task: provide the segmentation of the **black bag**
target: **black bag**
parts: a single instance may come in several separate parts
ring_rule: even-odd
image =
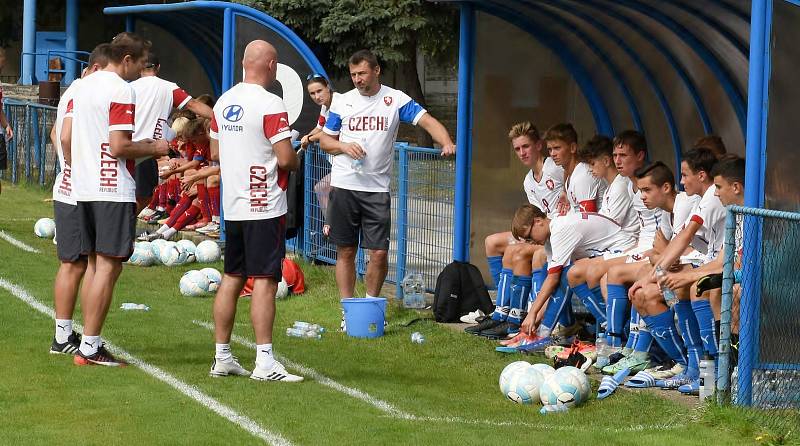
[[[437,322],[460,322],[460,317],[478,309],[489,315],[493,311],[494,306],[490,298],[481,274],[477,267],[469,263],[454,261],[445,267],[437,278],[434,296],[433,312]]]

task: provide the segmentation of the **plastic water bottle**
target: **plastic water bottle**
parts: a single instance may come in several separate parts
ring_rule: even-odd
[[[353,159],[351,163],[351,167],[355,172],[359,174],[363,172],[363,160],[361,159]]]
[[[666,303],[669,307],[673,306],[678,300],[676,295],[673,290],[672,290],[665,285],[661,285],[661,291]],[[656,278],[659,280],[665,276],[666,274],[662,267],[658,266],[655,268]]]
[[[424,308],[426,303],[425,298],[423,293],[424,289],[424,279],[421,273],[409,272],[402,281],[403,297],[403,305],[407,308]]]
[[[314,331],[321,334],[325,332],[325,328],[320,326],[320,325],[302,321],[295,321],[293,327],[296,328],[307,331]]]
[[[730,382],[730,391],[731,403],[735,405],[737,403],[738,395],[738,366],[735,366],[731,375]]]
[[[134,310],[149,311],[150,307],[144,304],[139,304],[126,302],[121,304],[120,309],[125,310]]]
[[[597,336],[595,345],[596,349],[596,353],[598,361],[603,358],[607,361],[609,355],[610,355],[609,351],[609,347],[605,333],[599,333]]]
[[[699,395],[700,401],[702,401],[714,394],[716,386],[715,365],[714,360],[707,356],[706,356],[700,361],[699,368],[699,378],[700,382],[699,389]]]
[[[544,415],[552,413],[565,412],[569,411],[569,407],[563,404],[556,404],[554,405],[547,405],[543,406],[540,410],[540,414]]]
[[[294,337],[316,339],[321,339],[321,334],[315,331],[299,329],[294,327],[289,327],[286,331],[287,336]]]
[[[417,344],[421,344],[425,342],[425,337],[419,332],[415,332],[411,334],[411,340],[412,342]]]

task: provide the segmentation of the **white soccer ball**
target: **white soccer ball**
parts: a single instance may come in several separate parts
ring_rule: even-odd
[[[166,266],[174,266],[182,264],[186,261],[187,254],[180,245],[174,242],[168,241],[161,246],[159,256],[162,264]]]
[[[213,268],[204,268],[199,271],[205,274],[209,282],[207,291],[212,292],[216,292],[221,282],[222,278],[221,273],[217,270]]]
[[[556,370],[551,366],[547,364],[543,363],[539,363],[531,365],[533,368],[542,374],[543,377],[545,378],[556,373]]]
[[[508,386],[508,391],[505,396],[510,400],[519,404],[528,405],[540,401],[540,387],[544,379],[541,373],[530,367],[519,369],[515,374],[513,374]]]
[[[36,221],[34,228],[35,235],[41,238],[45,238],[52,239],[55,235],[55,223],[53,219],[49,218],[41,218]]]
[[[592,391],[590,382],[587,375],[583,371],[578,368],[571,366],[567,366],[557,369],[555,374],[566,374],[570,375],[576,379],[580,384],[580,397],[581,402],[585,402],[590,396]]]
[[[214,262],[219,260],[221,256],[221,252],[219,246],[216,242],[209,240],[205,240],[197,245],[195,253],[196,258],[197,262],[204,263],[209,263]]]
[[[191,240],[185,239],[180,240],[176,243],[182,247],[187,254],[186,263],[193,263],[196,259],[196,246]]]
[[[561,373],[556,373],[546,378],[540,388],[540,399],[543,405],[548,405],[563,404],[570,407],[580,404],[588,398],[588,393],[584,394],[585,385],[577,375],[569,371]]]
[[[160,255],[161,248],[167,241],[160,238],[150,242],[151,249],[153,256],[153,264],[156,265],[161,264]]]
[[[209,285],[209,281],[206,275],[200,271],[196,270],[190,270],[183,275],[180,280],[179,285],[180,292],[185,296],[189,296],[193,297],[202,295],[207,292]]]
[[[504,368],[500,375],[499,380],[499,385],[501,393],[505,396],[507,396],[510,390],[509,385],[511,381],[515,374],[523,370],[531,367],[531,364],[525,361],[517,361],[509,364]]]
[[[289,291],[287,283],[282,279],[278,284],[276,294],[276,298],[278,299],[282,299],[287,297],[289,293]]]
[[[151,243],[145,241],[136,243],[134,249],[133,253],[128,261],[131,264],[144,267],[151,266],[154,262],[154,258],[152,250]]]

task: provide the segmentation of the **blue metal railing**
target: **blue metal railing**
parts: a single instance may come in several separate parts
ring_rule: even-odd
[[[21,56],[27,55],[40,56],[46,56],[46,66],[45,71],[47,79],[49,80],[50,74],[55,73],[65,75],[67,72],[65,63],[65,68],[61,69],[50,69],[49,62],[54,55],[66,60],[77,62],[79,65],[79,72],[88,65],[88,59],[91,53],[84,51],[56,50],[51,50],[44,52],[25,52],[21,53]],[[78,58],[77,56],[85,56],[86,60]],[[79,77],[80,73],[75,73],[75,78]],[[68,54],[76,55],[74,56],[68,56]]]
[[[18,183],[22,177],[28,183],[36,183],[43,185],[53,181],[57,173],[58,165],[56,151],[52,145],[49,137],[52,126],[55,121],[56,107],[12,99],[3,100],[3,108],[14,133],[13,138],[7,143],[8,155],[8,171],[0,171],[0,178],[7,179],[6,175],[10,175],[10,180],[14,183]]]

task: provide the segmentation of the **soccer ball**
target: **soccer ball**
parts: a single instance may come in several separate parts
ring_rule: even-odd
[[[585,402],[589,397],[592,391],[591,386],[589,380],[587,376],[583,371],[578,368],[571,366],[564,366],[566,367],[559,368],[556,372],[556,374],[567,374],[572,376],[577,379],[580,384],[580,397],[581,402]]]
[[[221,253],[220,249],[216,242],[209,240],[205,240],[197,245],[195,253],[196,258],[197,262],[204,263],[209,263],[217,261],[220,259]]]
[[[550,405],[563,404],[569,407],[582,403],[588,396],[588,392],[584,393],[585,386],[588,386],[588,379],[585,384],[579,376],[568,370],[566,370],[561,373],[557,372],[545,379],[540,388],[540,398],[543,405]]]
[[[499,380],[499,385],[501,393],[505,396],[507,396],[510,390],[510,383],[515,374],[523,370],[531,367],[531,364],[525,361],[517,361],[509,364],[504,368],[500,375]]]
[[[151,266],[154,262],[154,257],[152,252],[152,248],[150,243],[145,241],[146,242],[140,242],[135,244],[134,250],[131,256],[128,261],[131,264],[139,266]]]
[[[153,255],[153,265],[161,264],[160,255],[161,248],[167,241],[163,239],[156,239],[150,243],[151,250]]]
[[[278,299],[282,299],[287,297],[289,293],[288,286],[286,282],[282,279],[278,284],[276,294],[276,298]]]
[[[168,241],[161,246],[159,256],[162,264],[166,266],[172,266],[179,265],[185,262],[187,258],[187,253],[183,248],[176,243]]]
[[[35,235],[41,238],[45,238],[52,239],[55,235],[55,223],[53,219],[49,218],[41,218],[36,221],[34,228]]]
[[[199,271],[205,274],[208,279],[209,283],[207,291],[212,292],[216,292],[222,279],[221,274],[219,271],[213,268],[204,268]]]
[[[196,270],[190,270],[183,275],[180,280],[179,285],[180,292],[185,296],[199,296],[207,292],[209,285],[208,277],[200,271]]]
[[[556,373],[556,370],[551,366],[547,364],[543,363],[538,363],[532,365],[533,368],[541,373],[544,378],[548,378],[547,377]]]
[[[196,259],[196,246],[191,240],[183,239],[176,243],[183,248],[187,255],[186,263],[193,263]]]
[[[506,394],[507,398],[519,404],[529,405],[540,400],[540,387],[544,379],[541,373],[531,367],[527,367],[517,371],[512,377],[508,385],[509,390]]]

